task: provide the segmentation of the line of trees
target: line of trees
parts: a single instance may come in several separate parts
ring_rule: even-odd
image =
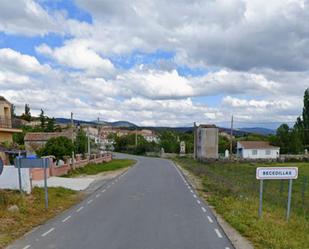
[[[303,103],[304,105],[302,115],[298,117],[293,127],[291,128],[285,123],[280,126],[277,130],[275,136],[271,136],[270,139],[271,144],[275,145],[280,147],[280,152],[283,154],[296,154],[303,153],[305,149],[309,150],[309,88],[307,88],[304,93]]]

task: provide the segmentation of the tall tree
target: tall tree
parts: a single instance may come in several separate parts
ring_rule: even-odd
[[[88,139],[84,130],[80,129],[79,129],[76,136],[75,143],[75,147],[76,153],[81,154],[82,154],[86,153],[88,149],[87,150]]]
[[[305,148],[308,148],[309,146],[309,89],[308,87],[305,91],[304,96],[304,101],[303,99],[304,104],[302,116],[303,120],[303,126],[304,132],[303,141]]]
[[[48,122],[47,120],[47,124],[45,130],[47,132],[54,132],[55,130],[55,119],[53,118],[47,118]]]
[[[23,114],[22,113],[22,118],[27,121],[31,121],[31,117],[30,106],[27,104],[25,104],[25,110]]]
[[[40,125],[43,131],[44,131],[45,127],[46,119],[43,109],[41,109],[41,112],[39,117],[40,119]]]

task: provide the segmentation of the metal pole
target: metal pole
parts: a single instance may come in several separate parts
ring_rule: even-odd
[[[44,174],[44,180],[45,196],[45,208],[48,209],[48,196],[47,181],[47,169],[46,158],[43,158]]]
[[[262,208],[263,194],[263,180],[260,180],[260,191],[259,206],[259,218],[262,218]]]
[[[286,220],[289,220],[290,215],[291,203],[292,188],[292,184],[293,180],[291,178],[289,181],[288,199],[287,208]]]
[[[232,158],[233,150],[233,116],[232,114],[231,123],[230,138],[230,158]]]
[[[21,171],[21,158],[18,158],[18,171],[19,185],[20,193],[22,193],[22,186]]]
[[[89,135],[90,137],[89,125],[87,128],[87,134],[88,132],[87,136],[88,135],[87,137],[88,141],[87,139],[88,145],[88,151],[89,157],[91,153],[90,143],[90,139]]]

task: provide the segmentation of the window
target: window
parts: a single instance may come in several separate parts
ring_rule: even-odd
[[[257,155],[257,150],[252,150],[252,155]]]
[[[265,154],[267,155],[271,155],[271,150],[266,150]]]

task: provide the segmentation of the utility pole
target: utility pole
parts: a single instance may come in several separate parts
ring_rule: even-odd
[[[87,128],[87,132],[88,146],[88,152],[90,158],[91,151],[90,142],[90,138],[89,125]]]
[[[73,116],[73,112],[71,112],[71,125],[72,135],[71,140],[72,138],[72,143],[74,146],[74,125]],[[72,166],[73,170],[75,168],[74,163],[74,159],[75,155],[74,154],[74,149],[72,152]]]
[[[193,157],[194,155],[194,160],[196,160],[196,142],[197,144],[196,135],[196,122],[194,122],[193,130],[194,140],[194,153]]]
[[[230,158],[232,158],[233,148],[233,116],[232,114],[231,123],[230,138]]]
[[[137,129],[136,127],[135,134],[135,146],[137,149],[137,142],[138,144],[137,137]]]

